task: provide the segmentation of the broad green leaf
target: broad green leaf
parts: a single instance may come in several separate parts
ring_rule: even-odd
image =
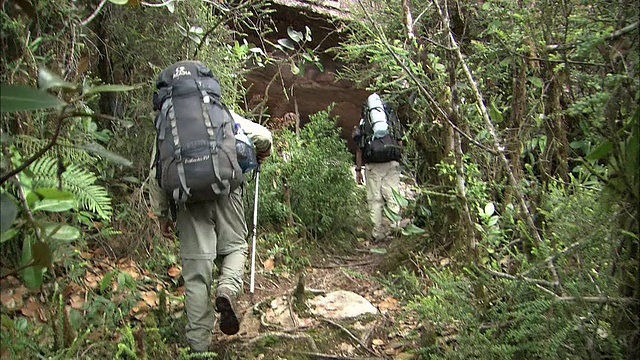
[[[62,224],[51,223],[44,226],[44,229],[46,236],[57,240],[70,241],[78,239],[80,236],[80,230],[73,226]]]
[[[64,80],[58,75],[43,67],[38,69],[38,85],[41,90],[47,90],[53,88],[76,89],[77,85],[68,82]]]
[[[89,88],[84,91],[84,94],[87,95],[98,93],[107,92],[124,92],[134,90],[140,87],[139,86],[123,85],[102,85]]]
[[[123,181],[132,183],[136,184],[140,184],[141,182],[137,177],[131,176],[127,176],[122,178]]]
[[[308,42],[312,41],[311,30],[308,26],[305,26],[305,40]]]
[[[296,75],[300,74],[300,69],[292,60],[291,65],[291,70],[292,74]]]
[[[608,140],[607,140],[596,148],[590,153],[586,156],[587,161],[588,160],[592,160],[592,161],[601,159],[611,154],[611,153],[613,149],[613,143]]]
[[[583,140],[577,140],[575,141],[574,141],[569,144],[570,148],[575,149],[582,149],[587,146],[586,142]]]
[[[10,196],[3,192],[0,196],[0,233],[4,234],[4,233],[10,229],[17,216],[18,212],[18,208],[13,200]]]
[[[379,254],[384,255],[382,254],[387,254],[387,250],[383,248],[372,248],[371,247],[370,252],[374,254]]]
[[[40,287],[43,281],[43,274],[46,269],[43,267],[38,265],[35,265],[24,268],[21,273],[23,281],[28,288],[32,289],[36,289]],[[32,262],[33,259],[32,254],[32,243],[35,241],[31,238],[27,238],[23,243],[23,246],[21,258],[21,264],[26,265]]]
[[[285,48],[292,50],[295,50],[295,45],[292,41],[288,39],[283,38],[277,40],[278,44],[279,44]]]
[[[166,6],[167,8],[170,13],[174,13],[175,9],[175,5],[174,1],[171,1],[166,4]]]
[[[100,292],[103,293],[111,284],[117,272],[112,270],[113,271],[108,272],[103,278],[100,283]]]
[[[493,101],[490,105],[489,112],[491,117],[496,123],[500,123],[503,121],[503,117],[502,114],[496,106],[494,102]]]
[[[118,5],[125,5],[127,4],[129,0],[108,0],[112,3]]]
[[[25,86],[0,84],[0,113],[20,111],[28,111],[42,109],[60,108],[66,105],[65,102],[52,95],[37,89]]]
[[[43,200],[36,201],[34,205],[31,210],[34,212],[39,211],[58,212],[62,212],[70,210],[76,208],[76,203],[75,199],[69,200],[47,199],[41,199]]]
[[[422,234],[426,232],[425,230],[419,227],[414,224],[409,224],[406,228],[402,229],[402,234],[406,236]]]
[[[5,231],[3,231],[0,237],[0,243],[3,243],[11,239],[17,235],[19,231],[13,228],[12,228]]]
[[[319,72],[324,72],[324,65],[320,62],[315,62],[316,67],[321,71]]]
[[[408,200],[403,196],[395,189],[392,189],[392,195],[394,199],[395,202],[402,208],[404,208],[408,206]]]
[[[53,188],[42,188],[35,191],[39,195],[44,199],[61,200],[73,200],[74,198],[73,193],[67,191],[63,191]]]
[[[401,218],[398,214],[391,210],[386,206],[383,209],[384,214],[387,218],[393,222],[398,222],[402,219]]]
[[[115,153],[108,150],[101,145],[94,143],[91,143],[83,145],[79,147],[84,150],[92,153],[99,156],[104,159],[115,164],[119,165],[128,166],[126,167],[132,166],[133,163],[129,160]]]
[[[33,265],[35,266],[30,266],[22,270],[22,275],[24,283],[27,288],[34,289],[38,289],[43,282],[43,275],[47,268],[37,265]]]
[[[543,83],[542,79],[541,79],[538,77],[532,77],[534,76],[528,78],[528,79],[533,85],[537,87],[542,88],[544,84]]]
[[[302,32],[301,32],[294,30],[290,25],[287,29],[288,36],[294,41],[297,43],[298,43],[303,39],[303,35]]]
[[[263,55],[265,55],[264,50],[263,52],[262,48],[256,47],[252,47],[254,48],[250,48],[249,51],[255,53]]]
[[[490,202],[486,204],[484,208],[484,215],[489,216],[493,215],[495,211],[495,207],[493,203],[491,202]]]

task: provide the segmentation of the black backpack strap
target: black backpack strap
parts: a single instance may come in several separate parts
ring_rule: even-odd
[[[218,152],[217,145],[216,130],[213,126],[213,120],[215,115],[213,113],[214,105],[217,100],[210,96],[205,89],[201,89],[198,84],[202,98],[202,108],[204,123],[208,134],[211,153],[211,158],[214,174],[214,181],[211,185],[212,191],[217,195],[226,195],[230,193],[230,184],[228,180],[223,180],[219,172],[220,166],[218,160]]]
[[[180,202],[184,202],[191,195],[190,190],[187,184],[185,175],[184,164],[182,157],[182,149],[178,135],[177,122],[175,117],[175,113],[172,107],[168,109],[168,120],[171,127],[171,131],[174,143],[174,158],[176,162],[177,171],[181,187],[182,188],[176,188],[173,193],[173,197],[176,201]]]

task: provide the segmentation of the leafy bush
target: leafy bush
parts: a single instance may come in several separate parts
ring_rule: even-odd
[[[352,156],[340,136],[335,120],[330,117],[331,108],[311,116],[309,123],[302,128],[299,135],[287,130],[275,136],[274,146],[278,154],[273,156],[262,166],[259,218],[272,227],[277,229],[285,227],[292,220],[306,238],[317,240],[332,238],[338,240],[353,237],[353,229],[366,222],[366,202],[363,190],[356,185],[352,173]],[[252,192],[254,186],[249,186]]]
[[[419,353],[423,359],[467,359],[471,358],[502,359],[549,359],[553,358],[576,359],[588,358],[590,352],[606,358],[620,358],[620,347],[615,337],[611,335],[611,323],[597,319],[596,315],[602,312],[600,304],[584,304],[577,306],[570,302],[556,301],[544,295],[532,284],[508,280],[498,280],[472,276],[458,276],[451,272],[433,269],[427,273],[433,284],[427,296],[416,296],[409,304],[409,308],[417,313],[424,326],[421,335]],[[404,276],[414,276],[405,271]]]

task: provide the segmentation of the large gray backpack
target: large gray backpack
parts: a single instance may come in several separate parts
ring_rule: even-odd
[[[163,70],[156,81],[157,92],[154,96],[154,109],[158,111],[155,122],[157,133],[157,148],[156,167],[158,183],[176,203],[208,201],[228,194],[243,183],[243,174],[237,160],[235,134],[235,123],[229,110],[221,101],[221,93],[220,84],[208,67],[198,61],[183,61],[174,64]]]

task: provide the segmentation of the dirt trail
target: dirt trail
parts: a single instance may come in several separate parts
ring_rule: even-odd
[[[245,294],[238,301],[244,315],[240,332],[233,336],[226,336],[216,329],[214,336],[214,349],[219,355],[219,359],[364,359],[414,359],[405,351],[415,347],[404,336],[417,327],[408,319],[400,320],[401,308],[397,300],[385,291],[382,285],[375,280],[378,265],[385,255],[375,254],[363,247],[348,256],[335,256],[320,264],[314,264],[306,269],[304,276],[304,298],[308,300],[313,297],[340,290],[345,290],[361,295],[377,308],[378,313],[374,315],[369,314],[349,319],[333,319],[311,314],[308,301],[296,302],[296,289],[299,285],[300,274],[286,278],[271,276],[267,274],[257,274],[255,294]]]

